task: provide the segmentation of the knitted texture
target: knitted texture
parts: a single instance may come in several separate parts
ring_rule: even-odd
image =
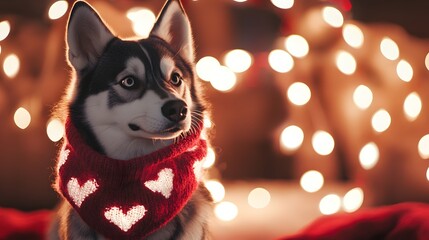
[[[65,141],[57,163],[57,183],[58,189],[88,225],[104,236],[111,239],[142,239],[163,226],[181,211],[197,187],[202,172],[201,164],[207,153],[207,143],[200,138],[201,129],[176,143],[145,156],[124,161],[109,158],[91,149],[83,140],[69,119],[67,120]]]

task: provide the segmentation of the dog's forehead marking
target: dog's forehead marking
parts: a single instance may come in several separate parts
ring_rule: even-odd
[[[144,64],[139,58],[135,57],[132,57],[128,59],[126,63],[126,71],[136,76],[141,79],[144,79],[145,77],[145,68]]]
[[[168,78],[171,74],[175,66],[174,60],[170,57],[162,57],[160,61],[160,69],[164,77],[164,78]]]

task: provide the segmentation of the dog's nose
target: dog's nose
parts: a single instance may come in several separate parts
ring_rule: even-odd
[[[186,118],[187,112],[187,106],[185,102],[181,100],[174,100],[166,102],[162,107],[161,110],[162,110],[162,114],[168,119],[174,122],[178,122],[182,121]]]

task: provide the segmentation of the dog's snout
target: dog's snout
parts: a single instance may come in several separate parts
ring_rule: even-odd
[[[165,103],[162,108],[162,114],[168,119],[174,122],[178,122],[183,121],[186,117],[188,109],[186,104],[184,101],[180,100],[173,100]]]

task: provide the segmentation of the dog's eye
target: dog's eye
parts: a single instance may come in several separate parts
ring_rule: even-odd
[[[172,84],[176,86],[180,86],[183,80],[183,79],[180,75],[179,73],[175,72],[173,72],[171,76],[171,79],[170,80]]]
[[[132,77],[129,76],[127,77],[122,80],[121,80],[120,84],[123,88],[128,89],[136,89],[138,86],[138,81],[136,80]]]

